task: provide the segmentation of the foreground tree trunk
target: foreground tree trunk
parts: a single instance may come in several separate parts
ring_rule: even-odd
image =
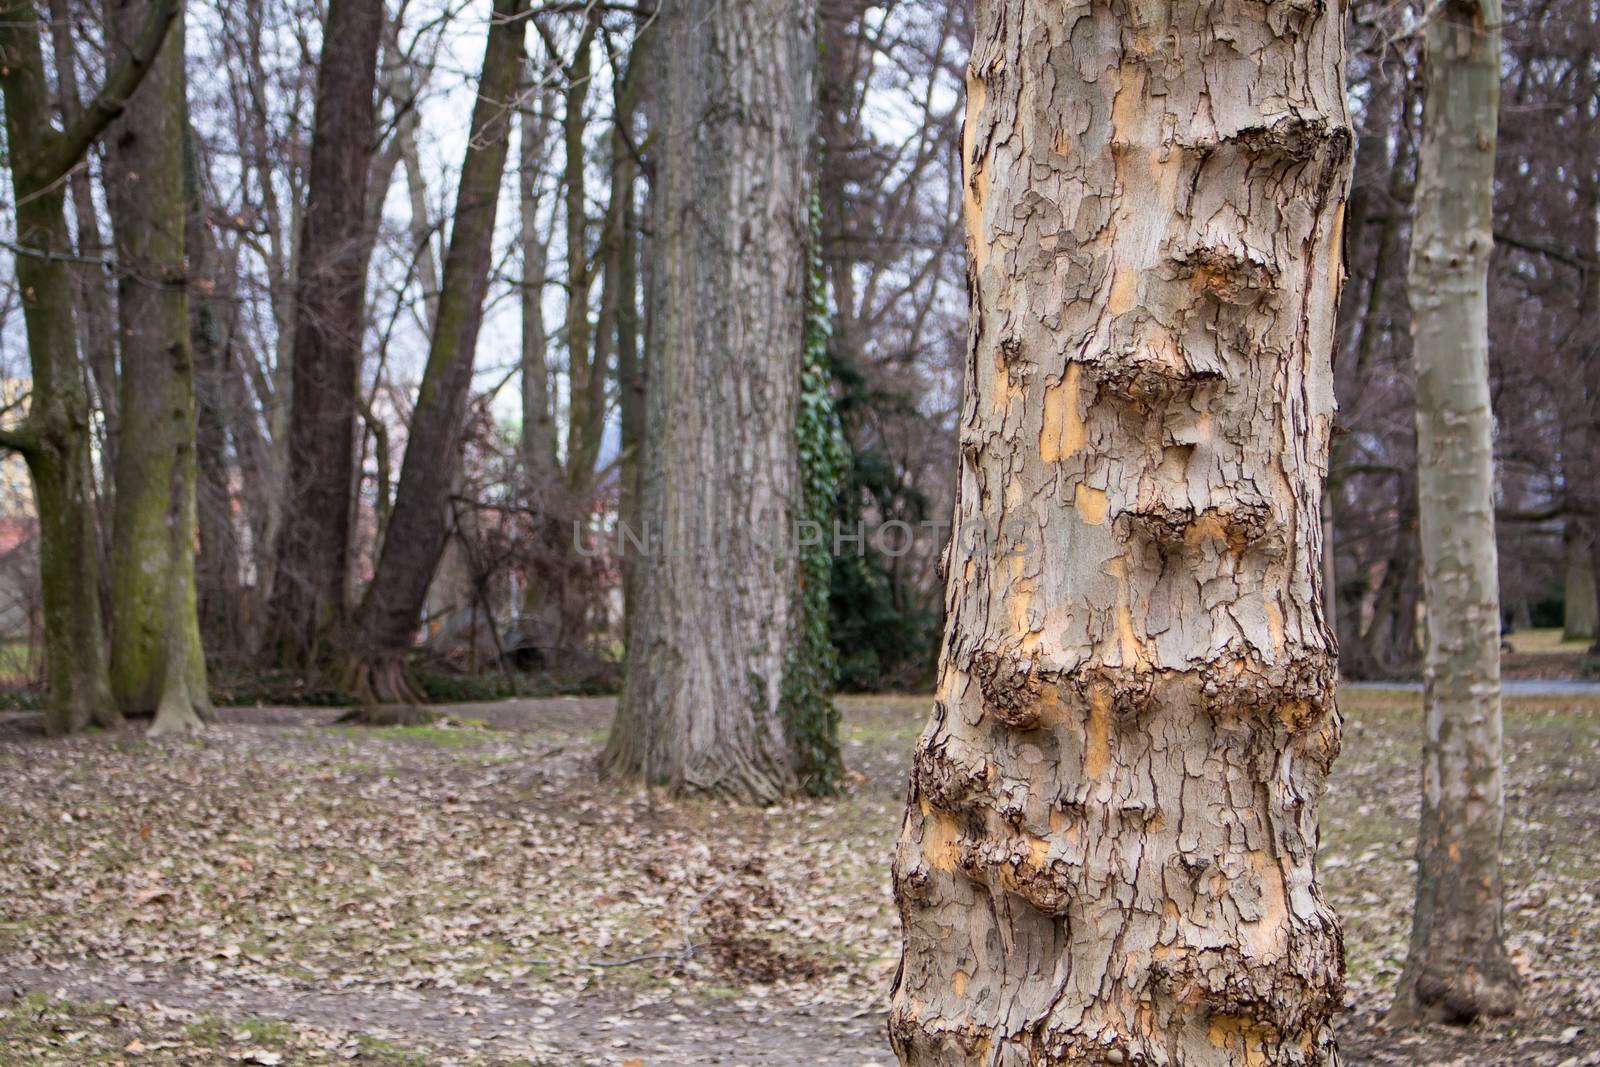
[[[947,630],[935,711],[918,744],[894,874],[905,939],[889,1030],[904,1064],[1003,1067],[1042,1064],[1298,1065],[1329,1062],[1342,986],[1341,933],[1316,881],[1317,803],[1339,744],[1334,650],[1321,593],[1321,490],[1333,412],[1330,363],[1351,139],[1341,85],[1341,11],[1319,5],[1218,7],[1189,0],[1155,8],[1085,7],[1068,29],[1056,9],[1009,0],[978,3],[963,152],[971,311],[955,535],[948,554]]]
[[[641,524],[653,543],[642,560],[632,600],[625,688],[601,765],[609,775],[666,783],[672,789],[764,803],[797,788],[778,708],[789,639],[796,561],[789,537],[799,493],[795,424],[804,331],[810,160],[816,55],[813,5],[764,0],[685,0],[662,7],[650,52],[654,157],[651,315],[646,424],[640,471]]]
[[[408,703],[421,699],[405,670],[405,658],[450,528],[449,499],[455,480],[477,339],[488,283],[495,221],[527,25],[523,0],[496,0],[492,11],[485,56],[461,176],[430,351],[412,418],[395,501],[374,576],[358,618],[349,664],[349,684],[366,705]]]
[[[1416,369],[1422,553],[1427,614],[1425,656],[1426,722],[1416,900],[1408,956],[1390,1018],[1400,1024],[1423,1018],[1461,1021],[1513,1012],[1519,1000],[1519,980],[1505,950],[1503,935],[1502,837],[1504,808],[1499,662],[1500,612],[1494,518],[1494,473],[1489,383],[1486,278],[1493,242],[1491,213],[1499,89],[1501,18],[1499,0],[1446,0],[1432,15],[1425,36],[1424,113],[1409,273]]]
[[[169,38],[179,0],[163,0],[151,5],[137,34],[125,38],[98,94],[59,130],[54,125],[37,7],[26,1],[0,4],[0,94],[4,95],[7,154],[15,197],[16,273],[23,308],[32,379],[28,413],[21,426],[0,431],[0,446],[20,452],[30,471],[40,527],[40,569],[48,691],[44,721],[50,734],[71,733],[92,724],[112,726],[122,721],[111,695],[101,602],[101,544],[96,522],[89,400],[78,355],[69,267],[73,251],[65,215],[64,182],[151,69]]]
[[[170,38],[110,132],[106,181],[118,266],[118,316],[121,345],[121,433],[116,462],[112,552],[112,692],[123,712],[154,716],[152,734],[195,729],[211,715],[196,603],[196,398],[186,283],[183,139],[186,125],[183,13],[179,12],[168,31]],[[109,0],[107,21],[116,51],[133,38],[151,6],[146,0]]]
[[[323,656],[323,639],[343,614],[347,573],[355,427],[364,324],[366,246],[364,230],[368,170],[376,138],[374,97],[378,49],[384,16],[382,0],[334,0],[329,6],[318,76],[307,204],[300,244],[296,287],[285,509],[275,549],[276,562],[264,653],[269,663],[307,670]]]

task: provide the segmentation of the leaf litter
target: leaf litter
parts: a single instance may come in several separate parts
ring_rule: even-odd
[[[236,709],[200,739],[152,742],[131,731],[47,741],[26,716],[0,721],[0,1064],[303,1063],[843,1067],[891,1064],[881,1020],[900,945],[888,874],[911,748],[929,707],[925,697],[843,698],[851,786],[842,798],[738,809],[599,784],[591,768],[611,712],[605,699],[521,701],[454,709],[444,725],[361,729],[328,726],[337,713],[316,709]],[[1530,986],[1528,1012],[1513,1021],[1388,1035],[1379,1025],[1403,957],[1410,908],[1420,715],[1414,694],[1366,691],[1346,694],[1347,741],[1324,806],[1322,876],[1346,927],[1350,977],[1341,1034],[1345,1064],[1582,1065],[1600,1062],[1600,946],[1596,945],[1600,865],[1589,828],[1600,823],[1600,701],[1576,698],[1508,700],[1508,934]]]

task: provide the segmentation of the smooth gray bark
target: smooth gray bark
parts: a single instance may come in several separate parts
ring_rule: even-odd
[[[1408,956],[1389,1018],[1399,1024],[1423,1018],[1463,1021],[1514,1011],[1521,985],[1504,946],[1502,859],[1504,800],[1500,682],[1500,608],[1494,514],[1494,471],[1488,364],[1487,269],[1492,247],[1492,203],[1501,44],[1500,0],[1446,0],[1432,14],[1425,33],[1424,113],[1409,267],[1416,377],[1421,538],[1427,615],[1424,659],[1426,737],[1424,749],[1416,899]]]

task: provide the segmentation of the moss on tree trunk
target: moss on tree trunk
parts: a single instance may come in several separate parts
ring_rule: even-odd
[[[118,316],[121,347],[121,437],[116,460],[111,561],[112,619],[111,685],[114,698],[125,713],[154,716],[152,734],[192,730],[211,717],[196,601],[196,398],[187,293],[183,143],[186,121],[182,12],[167,29],[168,39],[110,131],[106,181],[118,263]],[[113,40],[130,40],[147,17],[150,0],[111,0],[106,10]]]

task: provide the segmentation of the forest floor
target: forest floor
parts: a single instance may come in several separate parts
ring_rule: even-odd
[[[911,747],[929,707],[927,697],[843,698],[851,786],[845,797],[753,811],[599,788],[590,769],[611,715],[609,699],[561,699],[452,707],[443,726],[366,729],[328,725],[337,713],[318,709],[227,709],[222,726],[194,739],[150,743],[133,730],[47,741],[33,715],[0,715],[0,1064],[288,1064],[840,1067],[888,1066],[882,1011],[900,947],[887,870]],[[1523,697],[1508,700],[1508,933],[1515,957],[1531,984],[1527,1013],[1506,1023],[1388,1035],[1377,1025],[1402,961],[1411,898],[1420,696],[1365,689],[1345,694],[1346,742],[1324,810],[1322,867],[1329,896],[1343,917],[1349,961],[1349,1009],[1339,1024],[1345,1064],[1580,1067],[1600,1060],[1600,697]]]

